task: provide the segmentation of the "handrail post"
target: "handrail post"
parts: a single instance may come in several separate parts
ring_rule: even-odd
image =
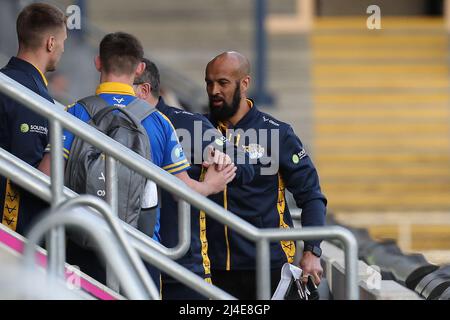
[[[150,297],[154,299],[159,299],[159,293],[155,285],[136,250],[130,245],[124,231],[121,227],[119,222],[120,220],[111,213],[111,209],[106,202],[97,197],[90,195],[83,195],[78,197],[70,199],[63,203],[59,209],[59,210],[63,211],[82,206],[88,206],[97,210],[103,217],[112,232],[115,236],[142,282]]]
[[[51,119],[51,139],[53,151],[52,179],[51,190],[35,188],[39,181],[48,184],[48,180],[24,163],[20,159],[14,158],[20,165],[24,171],[21,173],[28,173],[37,179],[31,182],[17,175],[15,178],[34,192],[54,204],[60,201],[60,188],[63,175],[62,156],[61,133],[61,125],[65,128],[89,143],[97,147],[130,168],[152,180],[163,188],[171,191],[172,193],[211,215],[213,219],[225,224],[248,239],[258,242],[264,238],[266,243],[260,241],[259,245],[261,253],[258,258],[258,263],[270,260],[269,255],[263,253],[269,251],[269,241],[292,239],[301,239],[305,240],[320,238],[326,239],[335,238],[341,239],[345,243],[346,259],[349,269],[347,283],[352,285],[347,288],[347,297],[351,299],[357,299],[359,295],[357,277],[357,243],[351,232],[343,228],[333,227],[310,228],[299,232],[291,232],[297,230],[271,230],[259,229],[210,200],[191,190],[185,184],[180,184],[179,180],[137,154],[129,151],[126,147],[108,137],[82,121],[74,118],[63,111],[56,108],[51,103],[17,82],[0,73],[0,91],[45,117]],[[168,258],[161,255],[154,255],[163,260],[158,261],[145,251],[149,248],[157,250],[162,248],[160,244],[152,246],[152,240],[138,232],[130,226],[123,223],[125,230],[136,240],[135,245],[139,247],[139,252],[161,269],[165,267],[164,258]],[[270,270],[266,267],[259,272],[260,279]],[[70,198],[77,195],[65,188],[63,189]],[[18,173],[3,171],[4,175],[11,177]],[[268,297],[268,293],[261,293],[261,296]],[[60,225],[51,225],[54,229]],[[57,257],[51,249],[53,257]],[[53,218],[59,218],[56,213]]]
[[[117,164],[116,160],[111,156],[107,155],[105,160],[106,174],[106,179],[105,183],[106,189],[106,202],[111,206],[112,212],[114,216],[118,216],[118,181],[117,172],[116,168]]]
[[[267,37],[266,26],[267,4],[267,0],[255,0],[255,53],[256,57],[255,98],[256,103],[266,106],[272,106],[274,102],[273,96],[268,93],[266,80],[267,68]]]
[[[271,296],[271,288],[270,257],[270,245],[268,239],[261,239],[256,242],[257,250],[257,258],[256,262],[257,266],[256,270],[257,288],[257,300],[270,300]]]
[[[272,241],[280,241],[290,239],[294,240],[333,239],[339,239],[344,245],[348,270],[346,274],[346,298],[351,299],[359,299],[359,294],[357,269],[358,271],[358,245],[354,236],[349,230],[339,226],[315,227],[308,227],[300,229],[261,229],[256,232],[257,229],[238,217],[223,214],[221,210],[216,211],[204,207],[203,209],[219,221],[228,224],[236,231],[253,242],[257,242],[262,238]],[[14,181],[23,188],[31,192],[35,192],[38,196],[47,201],[51,200],[50,182],[47,176],[0,148],[0,174]],[[132,243],[143,259],[161,269],[166,268],[167,273],[176,278],[180,276],[182,282],[189,286],[194,287],[206,296],[213,297],[214,290],[197,286],[199,281],[181,271],[181,265],[174,269],[173,264],[166,264],[170,259],[161,253],[158,247],[153,245],[154,241],[120,220],[116,221],[122,226],[131,238]],[[65,187],[65,196],[72,198],[78,195]],[[218,298],[229,297],[221,295],[214,295]],[[91,211],[91,215],[96,216],[97,212]],[[26,176],[19,175],[20,172]]]
[[[116,167],[117,163],[115,159],[109,155],[105,155],[105,169],[106,173],[105,182],[106,202],[110,205],[112,213],[114,217],[118,217],[118,180]],[[109,263],[106,263],[106,281],[108,286],[118,292],[120,291],[119,283],[117,278],[113,272],[111,272],[111,267]]]
[[[345,250],[345,267],[346,277],[345,281],[346,285],[346,296],[348,300],[359,300],[358,273],[358,245],[356,239],[352,233],[347,229],[342,228],[342,231],[340,232],[339,239],[343,242]]]
[[[350,300],[359,300],[358,275],[358,245],[355,237],[352,232],[345,228],[340,226],[325,226],[323,227],[307,227],[300,229],[276,229],[278,228],[264,229],[260,229],[260,238],[269,239],[272,241],[280,241],[289,239],[296,240],[308,240],[321,239],[325,240],[330,239],[339,239],[344,245],[345,256],[346,298]]]
[[[53,213],[44,217],[34,225],[29,234],[28,242],[26,244],[24,254],[24,265],[27,269],[35,265],[34,252],[38,242],[45,233],[50,229],[65,225],[69,225],[83,228],[95,241],[102,251],[103,255],[113,262],[111,265],[117,277],[119,277],[125,292],[130,299],[148,299],[148,295],[145,291],[137,275],[133,270],[129,260],[125,257],[123,251],[116,251],[115,239],[108,236],[104,231],[100,232],[95,226],[91,225],[88,221],[84,220],[82,215],[69,211],[70,212]],[[53,277],[51,280],[55,280]]]
[[[450,4],[449,0],[444,0],[443,9],[444,13],[443,11],[444,20],[445,30],[448,34],[450,31]]]
[[[52,200],[51,205],[52,209],[57,208],[64,199],[63,189],[64,187],[64,176],[63,153],[63,148],[62,139],[63,133],[61,123],[54,119],[50,119],[50,142],[52,147],[51,154],[51,182]],[[65,248],[65,230],[63,226],[59,226],[59,227],[52,229],[47,237],[49,257],[49,271],[50,275],[54,275],[58,278],[64,278]]]
[[[177,246],[179,250],[185,250],[183,249],[185,246],[189,247],[191,243],[191,223],[190,204],[180,198],[178,201],[178,239],[178,244]]]
[[[212,284],[207,283],[204,279],[187,269],[153,248],[145,245],[144,243],[138,241],[134,243],[136,249],[142,258],[157,268],[164,271],[168,275],[178,280],[185,285],[197,291],[201,294],[212,299],[234,300],[235,298],[228,293],[217,287]]]

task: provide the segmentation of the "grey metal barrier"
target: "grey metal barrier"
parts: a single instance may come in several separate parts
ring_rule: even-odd
[[[22,187],[28,190],[47,202],[51,202],[52,196],[50,189],[50,180],[48,176],[32,167],[20,159],[8,153],[4,149],[0,148],[0,158],[4,161],[5,165],[8,165],[11,171],[4,171],[3,175],[16,181],[21,178],[21,174],[24,173],[28,175],[28,181],[22,181]],[[189,248],[189,242],[187,242],[190,237],[190,215],[189,206],[183,201],[179,201],[179,223],[180,227],[179,242],[175,248],[167,248],[145,235],[141,232],[127,224],[120,221],[121,225],[132,238],[143,243],[147,246],[155,249],[172,259],[176,259],[182,256]],[[68,188],[64,188],[64,196],[69,199],[80,196]],[[38,188],[33,188],[37,184],[41,186]]]
[[[268,266],[264,269],[258,268],[258,279],[269,279],[271,274],[267,272],[269,263],[269,254],[267,253],[268,243],[263,243],[269,240],[284,240],[288,239],[297,240],[303,240],[319,238],[329,239],[334,238],[339,238],[344,243],[347,273],[346,276],[346,283],[347,297],[350,299],[358,299],[357,285],[355,290],[355,284],[357,284],[357,245],[353,235],[347,229],[340,227],[310,228],[282,230],[278,229],[262,229],[263,234],[259,236],[258,230],[250,235],[244,227],[239,227],[241,218],[236,218],[237,222],[229,217],[222,217],[212,214],[216,218],[241,234],[256,242],[261,241],[258,247],[258,266],[262,264]],[[21,160],[9,154],[0,147],[0,174],[7,176],[13,180],[22,187],[30,191],[36,191],[36,195],[48,201],[51,197],[51,193],[48,187],[50,183],[49,178],[44,174],[29,166]],[[149,262],[160,268],[164,267],[166,272],[192,288],[198,290],[202,290],[195,284],[199,282],[192,279],[182,279],[183,271],[177,272],[178,268],[171,266],[169,269],[159,260],[154,259],[148,252],[148,247],[147,242],[153,242],[153,240],[141,241],[141,237],[149,238],[142,234],[140,237],[131,238],[133,244],[144,259]],[[258,287],[259,299],[267,299],[271,288],[265,287]],[[128,235],[133,236],[132,232],[137,230],[119,220],[121,224],[125,229],[130,228]],[[215,299],[219,297],[204,290],[200,292]],[[75,197],[75,193],[65,187],[65,192],[70,197]],[[22,167],[28,167],[25,176]],[[258,281],[260,285],[264,285],[266,281]],[[99,227],[101,226],[97,223],[91,223]],[[152,250],[157,247],[151,246]]]
[[[61,124],[67,129],[84,140],[100,149],[109,157],[113,158],[149,179],[153,180],[157,185],[167,190],[183,200],[206,212],[209,216],[226,225],[245,237],[256,242],[258,250],[258,257],[257,271],[258,275],[268,275],[260,285],[258,298],[268,298],[270,294],[270,275],[269,271],[270,263],[265,254],[259,252],[267,252],[268,241],[278,239],[280,231],[284,232],[283,240],[289,240],[289,236],[299,239],[305,239],[322,238],[322,233],[313,235],[305,229],[299,230],[289,230],[267,229],[263,232],[244,220],[231,213],[215,203],[188,188],[184,183],[145,159],[82,121],[57,108],[48,101],[6,76],[0,73],[0,91],[25,105],[34,111],[49,119],[51,124],[52,152],[51,200],[54,207],[58,206],[64,193],[63,179],[62,132]],[[322,230],[324,236],[333,237],[343,240],[346,252],[349,256],[348,272],[347,276],[349,285],[346,289],[348,299],[358,299],[356,275],[351,274],[357,264],[357,255],[353,249],[357,242],[348,240],[354,236],[325,226]],[[50,253],[57,262],[58,270],[62,270],[64,262],[57,254],[59,248],[63,246],[61,230],[57,234],[57,245]],[[160,245],[152,245],[148,237],[129,226],[125,226],[126,231],[151,247],[162,249]],[[109,169],[108,190],[115,190],[114,171]],[[111,204],[115,203],[114,196],[110,196]],[[190,229],[179,231],[189,234]],[[141,255],[145,258],[145,251],[140,251]],[[186,251],[189,245],[190,235],[187,242]],[[31,168],[27,168],[28,173]]]
[[[119,219],[114,217],[110,206],[102,200],[100,198],[89,195],[81,195],[81,196],[64,201],[56,210],[63,212],[70,209],[82,206],[87,206],[95,209],[102,214],[109,227],[125,253],[127,258],[131,261],[131,265],[141,281],[148,295],[153,299],[159,299],[159,291],[150,276],[142,261],[136,251],[130,244],[122,228],[118,223]],[[106,256],[106,261],[108,261]]]
[[[166,273],[176,279],[207,297],[214,299],[222,299],[231,300],[235,298],[224,291],[206,282],[202,278],[176,263],[158,250],[158,246],[148,246],[147,242],[160,245],[154,241],[122,221],[115,219],[126,231],[126,235],[131,244],[138,252],[143,259]],[[7,177],[26,190],[33,193],[44,201],[50,201],[52,196],[49,177],[4,150],[0,147],[0,175]],[[106,232],[110,232],[97,212],[83,208],[79,208],[79,211],[84,214],[84,219],[89,221],[89,225],[96,226],[96,230]],[[77,200],[79,196],[68,188],[64,188],[65,193],[69,199]],[[138,237],[133,237],[133,233]]]
[[[64,225],[70,225],[81,228],[89,233],[92,238],[94,239],[101,250],[105,258],[112,262],[112,267],[115,274],[120,280],[120,282],[127,296],[131,299],[137,299],[141,300],[148,299],[150,296],[142,284],[141,280],[133,270],[133,268],[126,257],[123,251],[117,251],[118,247],[113,238],[104,232],[99,232],[95,226],[90,224],[88,220],[83,219],[83,215],[78,212],[72,212],[73,209],[66,212],[60,212],[57,214],[48,214],[35,224],[28,236],[28,240],[25,247],[24,258],[24,267],[28,270],[34,266],[35,262],[35,258],[34,254],[37,244],[42,237],[48,231],[55,227],[61,227]],[[53,281],[61,280],[54,276],[49,279]]]

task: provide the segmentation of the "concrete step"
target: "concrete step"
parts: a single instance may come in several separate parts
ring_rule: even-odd
[[[437,133],[432,139],[418,135],[416,140],[410,137],[401,135],[386,135],[381,137],[376,135],[360,135],[356,138],[353,138],[354,135],[337,136],[331,133],[325,135],[315,136],[315,150],[319,155],[319,159],[323,158],[328,159],[328,157],[336,155],[364,155],[364,158],[357,156],[344,160],[351,160],[355,166],[364,162],[361,160],[373,160],[369,163],[375,163],[379,154],[386,154],[399,157],[403,161],[406,154],[414,155],[429,154],[437,156],[447,155],[450,151],[450,142],[448,138]],[[450,163],[443,162],[444,165],[450,165]],[[442,161],[447,159],[440,159],[437,161]],[[396,164],[392,160],[390,164]],[[341,161],[336,162],[342,165]],[[407,162],[405,166],[410,165]]]
[[[333,63],[329,64],[322,64],[314,66],[313,71],[313,77],[316,78],[322,76],[330,77],[343,75],[364,74],[367,76],[378,74],[386,76],[397,75],[423,74],[432,75],[448,75],[449,69],[448,65],[435,63],[421,64],[410,63],[406,64],[402,63],[394,64],[358,64],[354,63],[342,64]]]
[[[365,34],[314,34],[311,38],[311,42],[312,46],[318,49],[323,49],[332,46],[335,48],[344,48],[365,46],[366,48],[371,47],[375,47],[379,48],[384,46],[388,46],[394,48],[400,47],[404,49],[405,47],[415,47],[424,49],[435,46],[443,46],[448,43],[448,39],[444,33],[438,34],[397,33],[382,32],[378,33],[368,32]]]
[[[437,226],[417,225],[413,225],[411,230],[413,234],[412,241],[412,248],[419,250],[433,250],[446,249],[450,248],[450,226],[446,225]]]
[[[140,0],[128,0],[125,6],[123,1],[115,0],[97,0],[88,2],[90,14],[98,19],[113,20],[118,21],[127,19],[136,21],[141,20],[154,20],[163,21],[179,19],[188,20],[198,20],[199,18],[217,21],[244,19],[248,17],[253,11],[253,3],[250,1],[229,0],[225,2],[216,0],[205,1],[199,0],[180,1],[172,0],[159,1],[157,0],[147,0],[144,2]]]
[[[324,123],[316,124],[315,131],[320,134],[357,134],[361,133],[370,134],[382,133],[387,134],[438,134],[438,133],[450,135],[450,125],[444,121],[437,121],[434,123],[379,123],[378,122],[374,123]]]
[[[361,129],[361,126],[368,125],[366,133],[371,133],[384,126],[392,133],[402,134],[407,130],[418,125],[418,129],[427,127],[431,124],[435,124],[439,127],[436,132],[441,132],[445,127],[449,127],[446,120],[448,119],[446,113],[437,108],[430,110],[430,114],[423,117],[422,122],[420,118],[420,113],[407,115],[403,118],[393,110],[392,115],[392,119],[388,112],[384,113],[382,111],[373,113],[373,118],[370,118],[372,113],[361,111],[353,118],[349,117],[345,118],[345,114],[351,111],[351,108],[344,110],[342,115],[332,117],[335,112],[327,111],[331,109],[338,109],[335,107],[327,107],[326,111],[315,110],[313,114],[320,123],[315,124],[318,130],[317,134],[322,134],[336,128],[336,133],[345,133],[349,131]],[[336,126],[343,125],[354,125],[353,127],[345,128],[337,128]],[[443,117],[439,117],[439,114],[443,114]],[[320,132],[319,130],[324,129],[324,132]],[[399,129],[400,130],[396,130],[397,124]],[[410,133],[414,136],[414,131]],[[386,119],[384,123],[382,121]],[[380,134],[384,134],[382,131]]]
[[[95,23],[106,32],[121,30],[137,35],[144,44],[147,54],[159,63],[165,64],[180,72],[194,83],[204,87],[204,69],[208,61],[221,52],[229,50],[237,50],[248,56],[251,61],[255,63],[254,46],[254,1],[221,1],[217,0],[205,1],[198,0],[181,2],[174,0],[160,1],[152,0],[146,1],[130,0],[125,3],[117,0],[88,1],[91,17],[95,17]],[[306,145],[311,139],[311,109],[312,105],[309,98],[303,98],[310,95],[308,82],[310,73],[309,66],[309,41],[307,36],[299,34],[289,35],[270,35],[268,41],[268,89],[275,96],[277,104],[275,108],[265,110],[281,120],[291,123]],[[288,0],[282,1],[268,0],[270,13],[291,13],[296,9],[297,0]]]
[[[315,117],[322,120],[332,119],[336,121],[342,120],[355,121],[368,121],[373,120],[380,121],[403,121],[401,120],[413,121],[419,119],[433,119],[443,121],[450,118],[450,108],[442,105],[427,105],[419,108],[403,107],[404,106],[394,107],[387,107],[374,108],[373,106],[365,108],[359,107],[352,107],[350,106],[341,108],[333,107],[324,107],[317,108],[314,112]]]
[[[419,32],[424,32],[428,33],[433,31],[444,32],[444,20],[440,17],[428,17],[424,16],[414,17],[410,17],[394,16],[396,17],[383,16],[382,21],[382,28],[391,32],[397,30],[404,32],[408,31]],[[314,32],[319,32],[324,31],[327,33],[334,31],[341,33],[346,30],[353,31],[373,32],[367,30],[367,16],[348,16],[342,17],[316,17],[314,25]]]
[[[450,164],[450,154],[428,154],[430,153],[422,154],[407,153],[399,154],[360,154],[356,153],[352,154],[335,154],[316,154],[316,162],[321,165],[325,165],[328,163],[335,163],[333,164],[342,163],[342,164],[349,163],[358,163],[366,165],[372,165],[376,166],[379,164],[397,164],[402,163],[405,165],[418,165],[425,164],[429,165]]]
[[[329,78],[317,79],[315,87],[316,90],[337,90],[353,91],[358,90],[369,90],[381,92],[398,91],[402,92],[409,91],[417,92],[418,91],[434,90],[439,91],[448,90],[449,84],[450,84],[448,80],[445,76],[439,77],[430,77],[424,82],[423,77],[416,77],[416,79],[406,78],[400,78],[394,77],[390,79],[384,79],[380,77],[363,76],[358,78],[353,77],[349,78],[344,78],[337,79]]]
[[[381,166],[377,167],[364,165],[357,166],[350,164],[347,166],[324,166],[320,167],[320,174],[330,181],[340,181],[361,179],[365,179],[373,181],[375,179],[381,180],[392,179],[392,178],[402,180],[405,178],[417,180],[419,178],[426,178],[432,180],[445,179],[450,182],[450,167],[445,165],[439,166],[406,166],[408,167],[400,166]]]
[[[437,226],[433,225],[411,225],[411,241],[409,249],[415,252],[429,250],[448,250],[450,247],[450,225]],[[399,230],[399,226],[395,225],[387,225],[385,226],[376,226],[368,227],[369,234],[376,240],[389,239],[400,239]]]
[[[399,192],[395,193],[378,194],[376,193],[368,194],[368,192],[358,192],[354,191],[348,192],[338,192],[334,193],[328,192],[325,183],[322,188],[327,197],[330,208],[333,208],[333,212],[359,212],[363,210],[377,211],[382,212],[395,210],[399,211],[408,212],[415,210],[420,210],[424,212],[439,210],[450,211],[450,200],[448,196],[448,192],[434,193],[418,193],[410,194],[403,190]]]
[[[333,192],[339,191],[343,192],[356,191],[354,192],[368,191],[382,193],[387,193],[403,191],[413,193],[446,192],[450,195],[450,180],[446,179],[439,181],[424,181],[420,179],[413,181],[404,182],[399,179],[395,180],[387,181],[385,179],[375,182],[372,181],[370,185],[359,179],[349,179],[346,181],[339,180],[335,181],[324,180],[328,191]]]
[[[152,48],[158,47],[178,53],[178,60],[182,56],[180,51],[186,48],[193,49],[196,51],[203,50],[209,51],[214,50],[216,54],[222,51],[232,49],[241,50],[243,45],[245,49],[252,46],[251,39],[253,25],[251,21],[245,21],[227,26],[216,24],[208,24],[208,28],[206,31],[204,22],[198,21],[191,23],[187,23],[183,21],[171,21],[156,23],[157,22],[150,23],[145,21],[137,22],[133,22],[127,19],[123,22],[111,20],[101,23],[103,29],[109,32],[124,30],[129,33],[136,35],[151,52]],[[206,36],[208,34],[214,34],[214,38]],[[189,38],[186,34],[192,35]]]
[[[407,93],[409,94],[401,93],[388,93],[381,95],[380,94],[356,93],[348,94],[344,93],[340,94],[336,93],[330,94],[325,94],[319,93],[314,96],[313,100],[316,106],[320,107],[320,105],[332,105],[343,104],[350,105],[373,104],[390,104],[388,105],[397,104],[435,104],[440,103],[444,104],[449,103],[450,99],[448,94],[444,93]]]
[[[424,254],[427,260],[438,265],[450,262],[450,244],[447,239],[450,234],[450,212],[428,212],[416,210],[410,211],[390,211],[382,212],[378,211],[356,212],[350,212],[335,214],[338,221],[350,226],[363,228],[367,228],[371,236],[377,240],[388,239],[395,239],[404,253],[420,253]]]
[[[399,59],[399,61],[406,59],[421,59],[425,58],[429,59],[431,58],[435,59],[448,58],[448,53],[437,47],[433,47],[417,48],[416,50],[412,51],[408,49],[398,49],[387,54],[385,47],[377,48],[363,48],[356,50],[352,50],[348,48],[341,48],[331,51],[322,50],[320,47],[316,47],[316,51],[312,53],[312,59],[322,59],[329,58],[337,62],[341,61],[341,59],[356,59],[361,58],[378,60],[381,59]]]
[[[362,154],[372,156],[380,154],[399,154],[414,153],[418,154],[425,153],[429,153],[437,155],[445,155],[449,153],[449,143],[438,145],[434,143],[430,145],[425,144],[412,146],[399,144],[394,144],[374,146],[367,143],[358,145],[354,143],[346,143],[342,141],[336,141],[335,139],[334,144],[331,142],[324,146],[320,144],[315,144],[315,152],[325,155],[329,154],[333,155],[340,154]],[[358,151],[354,150],[358,147]]]

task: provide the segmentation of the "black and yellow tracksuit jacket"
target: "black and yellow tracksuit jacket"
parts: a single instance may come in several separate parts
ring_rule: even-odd
[[[220,123],[215,122],[212,116],[207,116],[213,125],[221,129],[229,141],[246,150],[250,159],[255,165],[255,177],[250,183],[243,185],[231,185],[223,192],[210,198],[258,228],[289,228],[293,226],[285,196],[285,189],[289,190],[294,196],[297,206],[302,209],[302,226],[321,226],[325,225],[326,206],[327,200],[321,191],[318,174],[311,160],[291,126],[276,119],[269,115],[258,110],[251,100],[247,100],[251,109],[234,127],[225,127]],[[208,241],[208,253],[212,270],[248,270],[255,269],[256,257],[256,251],[255,244],[227,227],[208,217],[206,223],[206,233]],[[291,241],[271,242],[271,268],[278,268],[288,261],[292,262],[295,252],[295,243]],[[320,240],[315,241],[306,241],[305,244],[320,245]]]

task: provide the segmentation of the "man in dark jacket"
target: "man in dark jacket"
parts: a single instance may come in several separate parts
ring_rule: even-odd
[[[54,71],[64,51],[64,42],[67,37],[66,26],[66,18],[63,12],[57,8],[48,4],[36,3],[25,7],[18,16],[17,23],[17,30],[19,49],[16,57],[12,57],[7,65],[0,72],[11,78],[54,104],[54,102],[47,89],[47,81],[44,74],[49,71]],[[48,142],[48,120],[8,96],[0,94],[0,147],[35,167],[39,166]],[[33,222],[39,212],[46,208],[47,204],[25,191],[16,186],[8,179],[0,176],[0,201],[2,208],[2,223],[11,229],[23,235]]]
[[[320,188],[318,174],[311,160],[291,126],[272,117],[258,110],[253,101],[247,98],[250,81],[250,64],[247,58],[236,52],[227,52],[221,54],[207,64],[205,79],[210,105],[209,119],[228,139],[238,146],[244,148],[255,165],[255,177],[251,183],[239,186],[231,185],[223,192],[209,197],[219,204],[259,228],[289,228],[293,226],[289,210],[286,204],[285,193],[286,187],[293,195],[298,207],[302,209],[302,226],[321,226],[325,224],[326,205],[327,201]],[[256,299],[256,286],[256,244],[212,219],[207,219],[208,248],[213,283],[240,299]],[[294,241],[283,241],[271,244],[271,282],[273,292],[280,278],[281,268],[285,262],[293,262],[296,248]],[[323,272],[320,263],[320,240],[315,241],[305,241],[305,246],[300,265],[306,275],[312,275],[317,285]]]
[[[146,101],[169,119],[175,128],[186,156],[191,164],[188,174],[192,179],[200,181],[204,172],[204,156],[208,154],[208,148],[214,148],[217,152],[216,157],[220,155],[223,159],[214,159],[218,163],[226,163],[228,158],[224,153],[218,151],[231,151],[229,160],[236,164],[236,176],[230,185],[242,185],[248,183],[253,179],[254,171],[243,149],[239,149],[230,144],[222,134],[202,115],[166,105],[160,94],[160,76],[157,66],[147,59],[143,59],[147,67],[142,75],[135,80],[135,91],[138,96]],[[205,213],[191,206],[191,245],[186,255],[176,261],[210,283],[210,265],[208,255],[208,244],[206,232],[206,218]],[[178,235],[177,202],[170,193],[163,191],[161,209],[161,243],[167,247],[175,247],[178,243]],[[162,274],[162,283],[161,287],[162,299],[174,300],[185,299],[203,299],[204,297],[169,276]]]

